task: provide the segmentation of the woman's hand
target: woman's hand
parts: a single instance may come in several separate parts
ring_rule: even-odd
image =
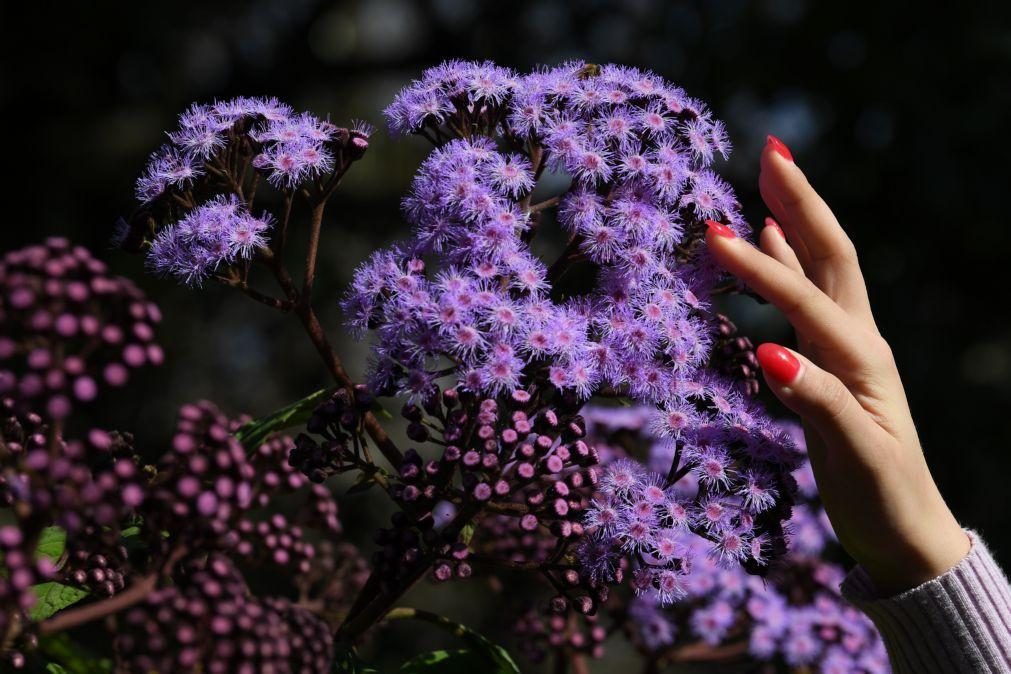
[[[815,192],[783,143],[771,135],[761,155],[760,192],[782,227],[769,217],[760,236],[761,251],[723,225],[710,220],[707,241],[719,263],[783,312],[796,330],[799,353],[774,344],[762,344],[756,352],[769,386],[785,405],[802,417],[812,465],[824,506],[842,545],[867,570],[880,592],[889,594],[918,585],[945,572],[966,555],[971,544],[940,495],[925,461],[891,350],[876,328],[854,246],[825,202]]]

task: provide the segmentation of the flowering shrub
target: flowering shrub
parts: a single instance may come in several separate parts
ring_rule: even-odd
[[[749,232],[730,189],[714,172],[713,161],[729,152],[726,132],[701,103],[650,72],[576,62],[523,75],[487,63],[450,62],[430,70],[400,93],[385,113],[393,134],[425,136],[434,145],[403,202],[409,238],[374,254],[359,267],[340,305],[356,337],[374,336],[368,382],[353,382],[329,340],[312,302],[318,254],[328,207],[344,174],[367,151],[371,126],[357,122],[346,129],[272,99],[242,98],[190,107],[137,181],[138,209],[119,223],[115,241],[122,249],[144,254],[149,270],[192,287],[219,282],[299,321],[334,384],[261,418],[233,417],[206,400],[180,408],[171,445],[159,450],[128,433],[82,428],[71,412],[106,386],[123,385],[129,369],[163,361],[152,335],[158,312],[128,280],[109,278],[101,264],[61,240],[7,254],[0,266],[0,385],[4,419],[0,429],[0,548],[7,573],[0,577],[0,637],[8,664],[88,671],[108,665],[69,660],[58,635],[104,618],[115,625],[111,666],[118,672],[365,672],[357,648],[383,620],[418,619],[446,628],[466,641],[466,650],[424,653],[403,666],[409,673],[467,666],[483,671],[517,672],[513,658],[482,636],[424,610],[395,606],[416,582],[514,575],[542,580],[553,589],[522,614],[529,655],[555,655],[558,670],[585,671],[585,657],[600,655],[612,627],[624,627],[652,662],[688,630],[674,617],[694,609],[693,634],[712,646],[742,634],[738,621],[762,595],[755,574],[773,579],[787,552],[789,528],[807,529],[794,503],[803,451],[755,402],[757,365],[749,341],[713,308],[717,295],[737,289],[715,267],[705,247],[705,219],[718,219],[744,236]],[[347,497],[377,486],[396,506],[369,559],[343,538],[329,479],[347,472],[356,477]],[[619,399],[669,451],[648,468],[611,447],[584,404]],[[848,640],[829,572],[819,572],[821,592],[808,612],[822,642],[840,641],[850,656],[872,642]],[[820,642],[807,650],[775,625],[751,647],[756,657],[806,665],[830,650]],[[702,585],[724,575],[743,589],[710,610]],[[397,398],[409,446],[391,436],[379,414]],[[302,226],[307,243],[300,268],[292,270],[289,233]],[[818,555],[819,537],[795,536],[808,556]]]

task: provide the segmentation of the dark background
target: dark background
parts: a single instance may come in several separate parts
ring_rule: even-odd
[[[194,292],[144,275],[141,259],[107,250],[113,221],[133,208],[133,180],[188,103],[236,95],[271,94],[340,123],[357,116],[382,126],[381,111],[396,91],[425,67],[450,57],[489,59],[521,69],[573,58],[650,67],[705,100],[727,124],[737,150],[722,171],[735,186],[753,223],[764,215],[756,184],[758,151],[770,131],[783,139],[857,242],[881,330],[894,347],[930,466],[960,521],[981,531],[1005,566],[1011,565],[1011,511],[1007,488],[1011,458],[1011,320],[1007,312],[1009,145],[1006,125],[1011,109],[1011,32],[1006,11],[968,2],[946,12],[900,9],[901,3],[782,0],[675,3],[654,0],[534,2],[256,0],[249,2],[17,3],[3,3],[0,160],[5,170],[0,249],[7,250],[59,232],[87,245],[141,283],[166,312],[161,334],[170,364],[104,401],[95,418],[140,430],[144,443],[164,442],[178,403],[206,396],[229,410],[262,414],[327,382],[298,328],[261,306],[217,288]],[[317,296],[324,322],[355,373],[361,373],[364,347],[343,343],[336,301],[356,264],[373,248],[403,233],[397,204],[427,147],[416,138],[394,143],[378,132],[366,157],[350,172],[326,223]],[[737,324],[757,339],[789,340],[787,325],[773,312],[744,299],[732,309]],[[458,618],[493,627],[496,619],[471,591],[461,587],[435,598],[422,587],[415,603],[437,601]],[[361,538],[382,516],[372,499],[345,499],[343,515],[351,536]]]

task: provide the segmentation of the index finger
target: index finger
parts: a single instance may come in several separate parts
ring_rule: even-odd
[[[761,172],[758,183],[763,198],[790,235],[802,241],[804,246],[799,250],[802,263],[808,276],[845,310],[874,327],[870,304],[855,247],[830,208],[810,184],[802,170],[770,141],[761,154]]]
[[[861,355],[868,337],[852,317],[802,274],[784,265],[738,237],[726,226],[714,221],[706,221],[710,228],[706,238],[710,249],[717,260],[725,269],[742,280],[756,292],[781,310],[796,330],[822,350],[832,351],[837,358],[833,359],[833,373],[848,380],[867,367]]]

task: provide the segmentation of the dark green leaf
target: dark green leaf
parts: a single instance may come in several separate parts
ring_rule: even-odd
[[[378,671],[368,666],[360,660],[355,652],[349,649],[339,649],[335,656],[334,663],[334,672],[337,674],[378,674]]]
[[[66,540],[66,532],[59,527],[51,526],[42,530],[36,550],[36,558],[44,556],[54,561],[59,560],[65,550]]]
[[[50,662],[46,671],[50,674],[110,674],[112,670],[112,661],[107,658],[99,658],[84,644],[70,639],[66,633],[60,633],[43,636],[39,640],[38,653]]]
[[[489,655],[478,651],[460,650],[451,651],[439,650],[419,655],[406,663],[400,669],[401,674],[431,674],[437,672],[441,674],[475,674],[479,672],[483,674],[519,674],[515,666],[493,659],[489,659]]]
[[[87,596],[88,591],[54,582],[47,582],[33,586],[37,599],[36,603],[31,610],[30,615],[33,621],[41,621],[51,616],[62,609],[75,603]]]
[[[441,628],[466,641],[469,647],[468,651],[434,651],[414,659],[403,666],[429,666],[425,658],[443,658],[435,662],[451,659],[454,663],[459,659],[470,658],[469,663],[476,657],[481,666],[477,671],[487,672],[491,674],[520,674],[519,667],[505,649],[464,625],[455,622],[443,616],[422,610],[410,608],[395,608],[387,615],[387,619],[414,619],[426,621]],[[407,671],[434,671],[436,670],[418,670],[405,670]],[[452,664],[447,662],[446,667]]]
[[[248,449],[256,448],[272,433],[306,423],[310,417],[314,408],[326,399],[335,389],[322,389],[306,397],[278,410],[267,416],[252,421],[246,424],[236,432],[235,437]]]

